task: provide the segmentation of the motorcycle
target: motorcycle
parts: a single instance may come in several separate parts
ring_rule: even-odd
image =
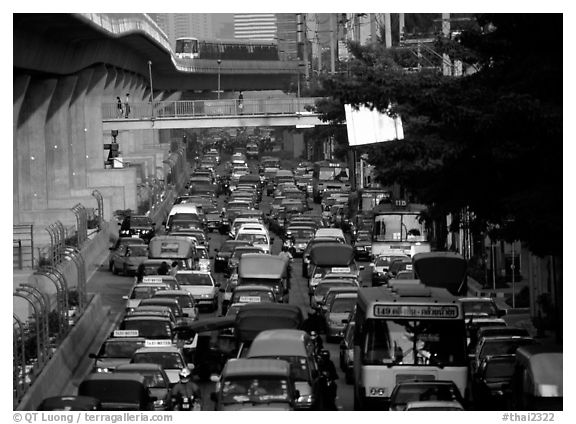
[[[201,411],[201,404],[199,400],[194,396],[181,396],[176,399],[174,411]]]
[[[320,373],[318,382],[319,386],[320,399],[319,410],[338,410],[335,402],[337,393],[337,386],[335,380],[332,379],[327,371],[321,371]]]

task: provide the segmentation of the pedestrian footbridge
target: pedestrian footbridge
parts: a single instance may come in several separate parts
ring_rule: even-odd
[[[165,101],[145,102],[130,104],[130,111],[127,117],[124,110],[117,109],[117,104],[112,102],[103,104],[102,115],[104,130],[176,129],[189,128],[243,127],[274,126],[305,128],[327,124],[319,119],[319,115],[315,111],[315,102],[321,98],[262,98],[238,100],[232,99],[212,100],[176,101]]]

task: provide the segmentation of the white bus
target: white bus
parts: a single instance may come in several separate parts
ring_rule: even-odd
[[[355,315],[354,352],[354,410],[375,409],[387,409],[390,395],[396,384],[401,381],[413,379],[430,380],[451,380],[456,384],[464,397],[467,381],[466,329],[462,307],[458,299],[443,288],[428,288],[416,280],[388,287],[363,288],[359,290]]]

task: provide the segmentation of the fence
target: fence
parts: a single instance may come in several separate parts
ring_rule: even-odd
[[[242,101],[235,99],[156,102],[131,103],[129,119],[174,118],[239,115],[274,115],[306,113],[314,109],[315,102],[321,98],[282,98],[278,99],[246,99]],[[117,103],[103,103],[102,108],[102,117],[106,120],[117,119],[121,120],[126,118],[118,115]]]

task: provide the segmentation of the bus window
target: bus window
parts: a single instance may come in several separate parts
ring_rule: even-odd
[[[464,332],[462,331],[463,322],[435,321],[431,320],[423,321],[401,320],[367,320],[363,356],[363,364],[370,365],[393,363],[397,365],[432,365],[441,364],[445,366],[461,366],[466,364]]]

